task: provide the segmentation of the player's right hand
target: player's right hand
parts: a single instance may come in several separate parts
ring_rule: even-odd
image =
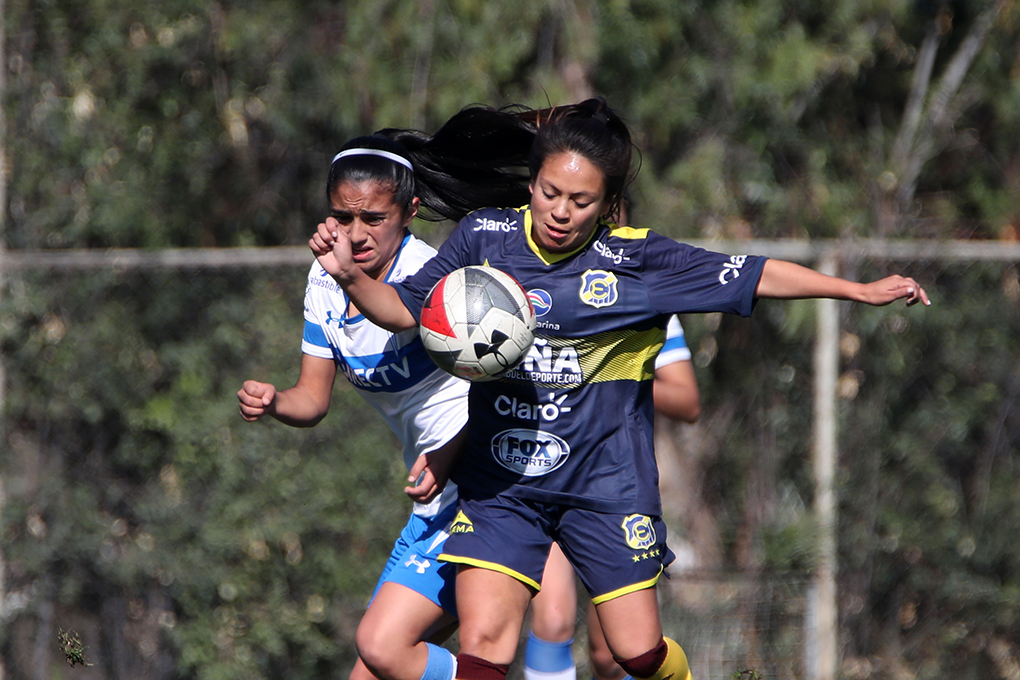
[[[276,394],[276,389],[274,385],[267,383],[263,383],[252,380],[244,381],[242,388],[238,392],[240,415],[247,421],[252,422],[256,421],[268,412],[275,400]]]
[[[357,266],[354,262],[349,236],[341,227],[340,223],[334,217],[328,217],[325,221],[319,224],[315,233],[309,241],[309,246],[318,261],[325,271],[341,282],[351,278],[358,273]]]

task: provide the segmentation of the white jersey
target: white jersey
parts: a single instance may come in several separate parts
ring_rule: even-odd
[[[673,314],[668,322],[666,340],[655,361],[655,368],[657,369],[669,364],[684,361],[690,361],[692,356],[685,340],[684,331],[677,316]]]
[[[417,328],[394,334],[373,324],[360,314],[348,318],[348,299],[332,277],[316,261],[309,271],[305,300],[302,352],[312,356],[334,360],[340,370],[370,404],[376,408],[402,443],[404,461],[409,470],[419,455],[436,449],[454,437],[466,424],[468,415],[467,398],[469,383],[445,373],[433,363],[422,345]],[[385,281],[397,282],[414,273],[437,252],[432,247],[407,233]],[[456,486],[450,481],[441,495],[428,505],[415,504],[414,514],[431,518],[456,499]]]

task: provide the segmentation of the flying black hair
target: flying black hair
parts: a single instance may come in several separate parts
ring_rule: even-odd
[[[517,207],[530,202],[529,184],[549,156],[565,151],[576,152],[590,161],[604,173],[606,194],[611,213],[615,213],[627,184],[631,181],[632,142],[626,123],[600,97],[569,105],[536,110],[517,106],[499,108],[472,106],[459,111],[432,135],[417,130],[393,128],[382,129],[369,136],[356,138],[345,144],[342,150],[357,148],[380,149],[407,159],[414,168],[413,173],[401,163],[376,155],[351,155],[334,161],[327,184],[328,195],[343,181],[375,180],[393,185],[395,203],[409,211],[413,197],[418,196],[423,219],[458,221],[472,211],[484,207]]]

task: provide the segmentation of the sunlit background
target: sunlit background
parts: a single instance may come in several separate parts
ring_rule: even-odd
[[[631,125],[641,159],[632,221],[682,240],[775,247],[771,239],[840,245],[840,274],[867,280],[896,270],[920,280],[935,302],[930,308],[837,306],[836,659],[819,664],[818,583],[823,532],[814,505],[816,303],[761,301],[752,319],[683,317],[703,397],[697,425],[657,424],[657,444],[671,545],[681,558],[660,593],[666,631],[688,649],[697,680],[741,678],[1020,678],[1020,328],[1020,5],[1002,0],[856,0],[630,1],[624,0],[255,2],[3,0],[3,221],[0,257],[0,355],[3,439],[0,445],[0,678],[110,680],[345,678],[355,658],[352,633],[409,507],[397,441],[351,388],[338,381],[330,415],[313,430],[240,420],[234,394],[247,377],[289,386],[298,375],[307,256],[299,251],[325,211],[325,172],[335,149],[352,136],[391,126],[430,130],[468,104],[547,106],[603,94]],[[854,246],[877,238],[905,247],[897,258],[870,256]],[[77,634],[88,665],[67,666],[59,634]],[[452,225],[421,223],[415,231],[437,245]],[[574,644],[579,677],[588,678],[584,627]],[[977,255],[942,257],[969,242],[984,247]]]

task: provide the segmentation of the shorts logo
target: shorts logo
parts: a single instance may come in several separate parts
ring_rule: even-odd
[[[634,514],[626,517],[620,526],[624,529],[625,540],[628,546],[636,550],[644,550],[654,545],[656,538],[655,532],[650,517],[638,514]]]
[[[541,317],[545,315],[551,310],[552,304],[552,297],[548,292],[542,289],[534,289],[527,292],[527,296],[532,305],[537,316]]]
[[[419,562],[417,554],[412,554],[409,560],[404,563],[404,567],[410,567],[411,565],[415,565],[418,574],[425,574],[431,563],[428,559],[423,558]]]
[[[548,474],[562,465],[569,455],[570,449],[566,441],[554,435],[538,430],[521,428],[504,431],[493,438],[491,446],[492,453],[497,462],[506,469],[526,477],[534,477]]]
[[[581,300],[584,304],[598,308],[610,306],[616,303],[618,298],[618,293],[617,289],[618,279],[612,272],[601,270],[587,270],[582,276],[582,283],[579,295]]]
[[[459,509],[457,515],[451,523],[448,529],[448,534],[456,534],[473,533],[474,531],[473,524],[469,518]]]

